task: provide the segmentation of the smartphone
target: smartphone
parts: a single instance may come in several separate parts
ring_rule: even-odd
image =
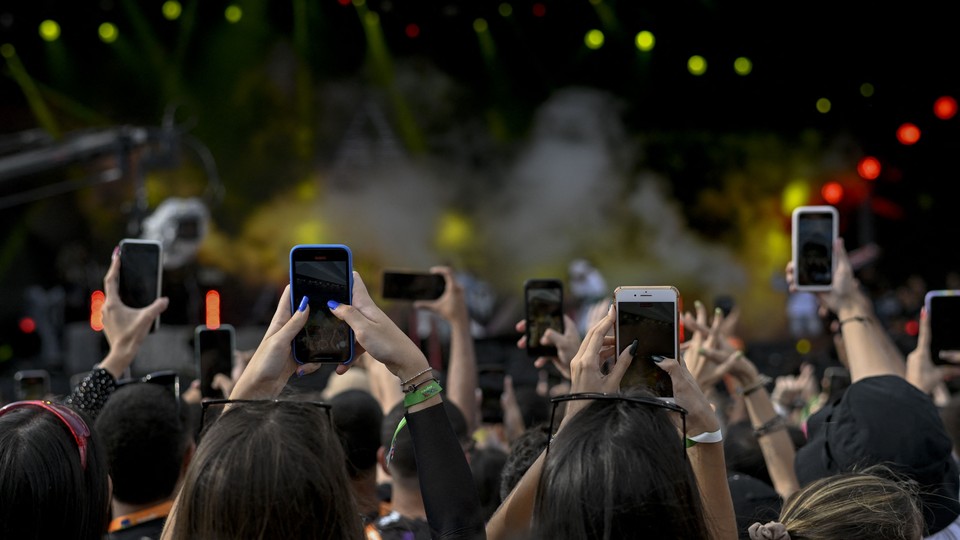
[[[222,394],[220,390],[213,388],[212,384],[216,374],[222,374],[231,378],[236,345],[235,328],[228,324],[221,324],[217,329],[211,329],[204,325],[199,325],[195,328],[194,337],[194,354],[197,371],[197,377],[200,381],[201,397],[217,399],[229,397]]]
[[[410,272],[395,270],[387,270],[382,273],[382,297],[386,299],[407,300],[434,300],[440,297],[445,289],[445,280],[443,275],[425,272]]]
[[[547,329],[552,329],[562,334],[564,330],[563,305],[563,285],[559,279],[528,279],[524,285],[526,332],[526,345],[528,356],[532,357],[549,356],[557,356],[556,347],[540,345],[540,341]]]
[[[484,424],[499,424],[503,422],[503,411],[500,399],[504,389],[505,366],[498,364],[478,365],[478,386],[481,391],[481,402],[480,406],[481,420]]]
[[[960,350],[960,308],[960,290],[932,290],[925,295],[925,309],[930,325],[930,353],[933,363],[939,365],[954,365],[950,362],[940,358],[940,351]]]
[[[14,376],[15,384],[15,393],[17,401],[24,400],[40,400],[47,399],[50,393],[50,374],[45,370],[37,369],[35,370],[22,370],[15,372]]]
[[[332,314],[327,304],[330,299],[345,305],[352,302],[352,252],[347,246],[340,244],[294,245],[290,253],[291,313],[295,312],[303,297],[308,297],[310,311],[309,320],[293,341],[294,360],[301,363],[349,363],[354,357],[354,336],[351,327]]]
[[[827,291],[831,289],[833,276],[836,266],[836,261],[833,255],[833,241],[838,237],[839,219],[837,209],[831,206],[801,206],[794,210],[792,216],[792,259],[794,263],[795,283],[799,291]]]
[[[658,355],[670,358],[678,358],[679,346],[679,290],[672,286],[619,286],[614,290],[615,306],[617,314],[616,331],[616,350],[620,353],[637,341],[636,356],[621,381],[621,390],[640,386],[648,388],[657,396],[667,401],[673,401],[672,381],[666,372],[657,367],[652,357]]]
[[[826,379],[829,390],[828,399],[827,403],[831,403],[842,396],[851,383],[849,371],[845,367],[839,366],[829,366],[824,372],[824,378]]]
[[[162,248],[159,241],[126,238],[120,241],[120,251],[119,292],[120,298],[124,305],[134,308],[142,308],[149,305],[160,296],[162,275]],[[158,316],[150,330],[155,332],[159,327],[160,320]]]

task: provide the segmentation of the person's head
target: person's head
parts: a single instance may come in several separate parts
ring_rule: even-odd
[[[769,485],[771,482],[766,463],[750,420],[746,419],[728,425],[723,440],[725,460],[728,473],[741,473],[761,481]]]
[[[410,430],[404,427],[397,432],[397,427],[407,411],[401,401],[391,409],[383,419],[381,431],[381,439],[380,460],[395,482],[417,481],[417,467]],[[468,445],[470,437],[464,415],[456,405],[449,401],[443,401],[443,405],[455,434],[464,446]]]
[[[47,402],[14,402],[0,410],[0,537],[23,539],[72,538],[98,540],[105,534],[109,514],[110,492],[106,459],[96,433],[82,416],[66,406]]]
[[[380,446],[380,435],[384,416],[380,404],[370,393],[363,390],[354,389],[336,393],[330,401],[332,406],[334,423],[345,452],[347,470],[350,477],[357,478],[371,472],[375,473],[377,464],[377,453]]]
[[[843,473],[820,479],[806,486],[788,499],[781,510],[780,521],[792,538],[819,540],[847,539],[852,540],[920,540],[924,533],[924,521],[916,485],[881,465],[858,472]]]
[[[266,401],[234,404],[203,432],[200,443],[188,469],[178,500],[172,537],[177,539],[202,538],[211,540],[241,538],[280,539],[299,538],[332,539],[361,538],[362,526],[344,465],[345,458],[326,409],[314,403],[295,401]]]
[[[161,501],[173,497],[178,482],[185,471],[185,459],[192,450],[193,440],[187,417],[187,410],[168,389],[160,385],[145,383],[124,385],[114,392],[97,417],[95,428],[103,441],[113,485],[113,500],[129,504],[140,505]]]
[[[960,427],[960,394],[954,394],[950,399],[945,406],[940,409],[940,415],[952,443],[954,456],[960,456]]]
[[[500,484],[501,472],[507,458],[506,452],[494,447],[475,449],[471,454],[470,467],[479,497],[482,511],[485,521],[489,519],[500,505],[502,501],[500,494]]]
[[[500,489],[500,499],[504,501],[529,468],[546,447],[550,437],[550,429],[549,422],[544,422],[528,428],[511,443],[509,452],[501,472]]]
[[[685,455],[684,443],[678,429],[679,414],[656,406],[615,399],[594,400],[570,420],[549,446],[533,514],[533,531],[536,538],[566,539],[621,538],[705,538],[709,536],[697,485],[691,466]],[[636,390],[630,395],[652,397],[648,392]]]

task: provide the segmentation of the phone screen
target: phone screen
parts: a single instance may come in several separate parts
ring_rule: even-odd
[[[353,359],[353,333],[349,326],[332,314],[327,304],[330,299],[345,305],[351,302],[352,270],[351,251],[345,246],[332,246],[295,246],[291,252],[291,268],[292,310],[296,310],[303,296],[308,297],[310,309],[309,321],[294,339],[294,357],[300,362],[346,363]]]
[[[212,385],[215,374],[222,374],[230,378],[232,372],[235,344],[234,328],[222,324],[218,329],[212,329],[201,326],[197,328],[195,338],[195,347],[198,375],[201,382],[201,397],[220,398],[225,397],[220,390],[214,389]]]
[[[560,333],[564,333],[563,304],[563,290],[562,283],[558,280],[530,280],[525,285],[526,325],[526,339],[528,355],[533,357],[546,356],[554,356],[558,353],[555,347],[541,345],[540,341],[547,329],[551,329]]]
[[[38,400],[47,399],[50,392],[49,385],[49,376],[45,371],[37,370],[29,370],[31,371],[20,372],[15,375],[17,382],[17,386],[16,391],[18,400]]]
[[[834,214],[828,211],[805,211],[798,214],[796,224],[797,228],[796,235],[796,281],[799,286],[822,286],[829,287],[832,282],[833,256]]]
[[[677,355],[677,308],[675,302],[651,301],[621,301],[617,301],[617,333],[618,353],[630,347],[635,339],[638,343],[636,356],[621,381],[621,389],[639,386],[647,387],[658,397],[673,397],[672,382],[668,374],[655,365],[652,359],[653,354],[675,359]]]
[[[139,241],[123,240],[120,245],[120,256],[119,292],[122,302],[129,307],[140,308],[148,306],[159,296],[160,288],[161,249],[159,243]]]
[[[940,351],[960,350],[960,335],[957,331],[960,326],[960,290],[942,290],[928,292],[926,300],[926,309],[930,324],[930,352],[932,361],[937,365],[952,363],[940,358]]]
[[[440,297],[445,289],[445,281],[442,274],[388,271],[384,271],[382,278],[382,296],[386,299],[413,300],[434,300]]]

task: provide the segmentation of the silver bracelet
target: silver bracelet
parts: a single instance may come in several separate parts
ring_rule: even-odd
[[[401,387],[405,386],[409,383],[414,380],[418,377],[426,373],[430,372],[434,368],[430,367],[425,368],[425,369],[406,380],[401,382]]]

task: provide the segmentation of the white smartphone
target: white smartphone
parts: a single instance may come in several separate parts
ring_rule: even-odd
[[[645,387],[665,401],[674,402],[672,382],[668,374],[657,366],[653,359],[654,355],[677,359],[679,352],[679,305],[680,297],[678,289],[672,286],[618,286],[614,292],[616,314],[616,348],[618,355],[637,341],[636,356],[621,381],[620,388],[625,389],[640,386]]]
[[[162,247],[159,241],[127,238],[120,241],[119,295],[121,300],[126,306],[134,308],[142,308],[148,306],[160,296],[162,276]],[[159,327],[159,316],[150,330],[155,332]]]
[[[794,265],[794,280],[798,291],[830,291],[837,261],[833,255],[833,241],[838,237],[839,217],[836,208],[831,206],[801,206],[794,210],[792,216],[792,258]]]

